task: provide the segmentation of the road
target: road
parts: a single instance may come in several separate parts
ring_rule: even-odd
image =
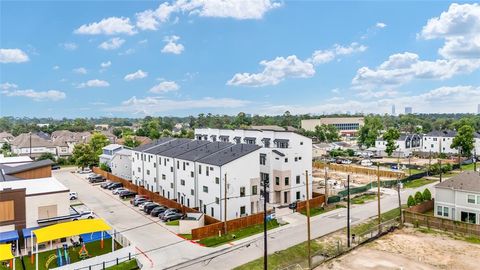
[[[171,269],[197,269],[201,267],[203,269],[225,269],[226,264],[231,269],[259,258],[263,256],[263,236],[256,235],[247,239],[241,240],[243,244],[237,243],[236,246],[226,248],[208,255],[200,257],[194,260],[171,267]],[[276,252],[306,241],[307,240],[306,223],[306,218],[299,219],[295,218],[295,224],[290,224],[268,232],[268,254],[272,254]],[[346,218],[347,210],[342,208],[317,216],[311,218],[311,231],[312,239],[331,233],[346,227]],[[353,206],[351,210],[351,220],[352,224],[357,224],[362,222],[377,215],[377,201],[373,201],[365,204]],[[381,199],[381,209],[382,213],[398,207],[398,197],[395,192],[385,192]],[[413,194],[417,191],[422,191],[428,187],[434,196],[434,183],[415,189],[410,189],[401,191],[401,196],[402,204],[405,204],[408,196]]]
[[[152,218],[148,215],[145,215],[136,208],[130,206],[129,202],[123,201],[116,196],[112,195],[110,191],[105,191],[98,186],[92,186],[83,178],[76,174],[71,173],[67,170],[61,170],[52,172],[55,177],[72,191],[78,192],[79,196],[79,200],[92,210],[98,216],[105,220],[118,231],[119,231],[137,247],[139,254],[138,258],[144,267],[142,269],[160,269],[196,258],[200,256],[208,254],[216,249],[206,248],[177,236],[175,232],[168,228],[160,222],[158,218]]]

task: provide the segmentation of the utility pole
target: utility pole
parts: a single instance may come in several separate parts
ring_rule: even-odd
[[[397,181],[397,187],[398,199],[400,215],[400,225],[403,226],[403,219],[401,203],[400,188],[400,183],[401,182]],[[399,177],[399,173],[397,177],[398,179]]]
[[[305,171],[306,179],[306,204],[307,224],[307,244],[308,264],[308,269],[312,269],[311,266],[311,252],[310,239],[311,235],[310,228],[310,218],[309,193],[308,173],[308,170]]]
[[[439,163],[440,173],[440,182],[442,182],[442,161],[443,160],[439,159]]]
[[[327,163],[325,166],[325,205],[328,205],[328,180],[327,167]]]
[[[32,155],[32,132],[29,132],[29,156],[31,159]]]
[[[347,175],[347,246],[349,249],[351,245],[350,240],[350,175]]]
[[[474,172],[478,171],[477,170],[476,167],[477,159],[476,150],[474,150],[473,162],[474,164]]]
[[[429,152],[429,166],[427,170],[427,176],[430,176],[431,160],[431,149]]]
[[[409,154],[408,161],[408,165],[409,173],[409,177],[411,174],[411,157]]]
[[[227,175],[225,172],[225,178],[224,195],[224,217],[225,215],[224,222],[224,233],[226,236],[227,232]]]
[[[381,226],[380,228],[381,222],[381,211],[380,194],[380,175],[379,166],[379,162],[377,162],[377,193],[378,211],[378,220],[379,232],[381,232]]]
[[[268,261],[267,242],[267,197],[268,199],[267,192],[267,186],[269,182],[268,175],[269,174],[265,175],[264,174],[263,184],[263,188],[264,208],[264,270],[267,270],[268,268]]]

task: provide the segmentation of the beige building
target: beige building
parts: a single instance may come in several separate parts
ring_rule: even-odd
[[[316,126],[319,126],[323,124],[328,125],[332,125],[336,127],[339,131],[342,136],[355,136],[358,131],[360,127],[364,125],[364,117],[326,117],[328,118],[312,119],[301,120],[301,127],[305,130],[310,131],[314,131]]]

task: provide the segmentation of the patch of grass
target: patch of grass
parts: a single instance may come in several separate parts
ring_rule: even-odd
[[[310,209],[310,215],[311,217],[322,214],[329,211],[324,208],[325,207],[315,207]],[[300,211],[301,214],[307,216],[307,212],[306,209],[304,209]]]
[[[350,229],[352,234],[360,235],[373,229],[378,225],[378,219],[375,217],[365,222],[354,226]],[[385,222],[386,221],[391,220],[400,216],[400,212],[398,208],[396,208],[381,214],[381,222]],[[406,208],[405,204],[402,208]]]
[[[139,269],[138,264],[137,266],[137,261],[134,259],[128,261],[120,263],[120,264],[106,268],[108,270],[134,270]]]
[[[432,183],[436,181],[427,179],[424,178],[419,178],[421,179],[417,179],[404,183],[404,188],[416,188]]]
[[[263,232],[263,224],[256,225],[241,229],[236,231],[230,232],[227,234],[219,237],[217,236],[205,238],[198,241],[199,243],[204,245],[208,247],[213,247],[221,245],[226,243],[244,238]],[[275,220],[272,220],[267,223],[267,230],[279,227],[279,223]]]
[[[466,241],[470,243],[476,244],[480,244],[480,238],[475,236],[467,236],[469,237],[465,237],[465,241]]]
[[[411,175],[417,174],[425,172],[425,170],[417,169],[411,168],[413,169],[408,170],[410,169],[405,169],[404,171],[407,175],[410,171],[411,173]]]
[[[164,223],[169,226],[179,226],[179,220],[175,220],[171,221]]]
[[[180,236],[186,239],[191,240],[192,240],[192,235],[190,234],[180,234]]]
[[[366,202],[375,200],[378,197],[374,194],[365,194],[351,199],[351,203],[354,204],[364,204]]]
[[[461,165],[462,170],[469,170],[473,171],[474,167],[474,165],[472,162],[471,164],[463,165]],[[477,163],[477,169],[479,168],[480,164]]]

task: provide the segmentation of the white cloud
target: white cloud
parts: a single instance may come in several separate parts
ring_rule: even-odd
[[[311,59],[308,59],[315,65],[327,63],[333,60],[337,57],[343,55],[349,55],[355,53],[363,52],[367,50],[367,47],[356,42],[354,42],[347,46],[344,46],[337,44],[334,45],[332,49],[324,50],[316,50],[312,55]]]
[[[448,59],[465,59],[480,58],[480,6],[478,3],[472,4],[460,4],[452,3],[449,8],[448,11],[442,12],[439,17],[431,18],[423,28],[421,32],[418,36],[425,39],[444,39],[445,41],[443,47],[438,50],[439,54]]]
[[[128,49],[123,52],[118,53],[118,55],[122,56],[125,55],[130,55],[134,53],[135,53],[135,49],[131,48]]]
[[[66,98],[66,94],[63,92],[55,90],[41,91],[37,91],[30,89],[25,90],[2,91],[2,92],[5,96],[13,97],[14,96],[26,97],[31,99],[35,101],[43,101],[47,100],[52,101],[58,101]]]
[[[60,67],[57,65],[56,65],[51,68],[54,70],[58,70]]]
[[[107,109],[108,111],[117,112],[125,112],[136,113],[151,114],[161,112],[183,110],[217,108],[236,108],[243,107],[250,103],[249,101],[229,98],[218,98],[206,97],[201,99],[189,100],[176,100],[166,99],[159,97],[153,97],[137,98],[135,96],[125,101],[119,106]]]
[[[120,48],[123,44],[124,44],[125,40],[117,37],[115,37],[101,43],[98,47],[105,50],[112,50]]]
[[[143,71],[140,69],[133,73],[127,74],[124,78],[125,81],[130,81],[144,78],[148,76],[148,73]]]
[[[111,17],[100,20],[100,22],[96,22],[88,24],[84,24],[74,31],[74,33],[79,34],[96,35],[100,34],[111,35],[123,34],[132,35],[136,33],[134,25],[131,24],[129,18],[119,17]]]
[[[181,38],[175,35],[171,35],[173,36],[166,36],[164,39],[165,43],[166,41],[167,43],[164,47],[161,52],[164,53],[180,54],[183,52],[184,48],[185,47],[181,44],[179,43],[175,43]]]
[[[107,87],[111,85],[106,81],[97,79],[93,79],[83,83],[81,83],[76,87],[79,88],[85,88],[102,87]]]
[[[59,46],[66,50],[71,51],[75,50],[79,47],[78,46],[76,43],[72,42],[65,42],[67,43],[63,43],[59,44]]]
[[[164,81],[152,87],[149,91],[149,92],[154,93],[164,93],[172,91],[176,91],[181,88],[180,87],[176,82],[172,81]]]
[[[270,61],[261,61],[260,65],[264,67],[263,71],[259,73],[237,73],[227,83],[227,85],[257,87],[271,85],[275,85],[287,78],[305,78],[312,77],[315,73],[314,65],[306,61],[299,60],[294,54],[285,58],[283,57],[278,57]]]
[[[19,86],[13,83],[5,82],[7,83],[1,83],[0,85],[0,89],[3,90],[7,90],[19,88],[17,87]]]
[[[107,62],[103,62],[100,64],[101,68],[105,68],[103,69],[110,67],[111,65],[111,61],[105,61]]]
[[[83,67],[81,67],[73,69],[73,72],[79,74],[87,74],[87,70]]]
[[[29,58],[27,54],[20,49],[0,49],[0,63],[20,63],[29,61]]]
[[[357,75],[353,78],[352,83],[356,88],[363,89],[368,89],[376,87],[395,87],[406,83],[416,79],[447,79],[452,77],[457,74],[470,73],[480,67],[480,60],[453,59],[449,60],[444,59],[440,59],[433,61],[426,61],[420,60],[417,54],[409,52],[390,55],[389,59],[376,68],[372,69],[368,67],[363,67],[357,70]]]
[[[383,28],[387,27],[387,24],[386,24],[382,22],[377,22],[375,26],[375,27],[379,28]]]

